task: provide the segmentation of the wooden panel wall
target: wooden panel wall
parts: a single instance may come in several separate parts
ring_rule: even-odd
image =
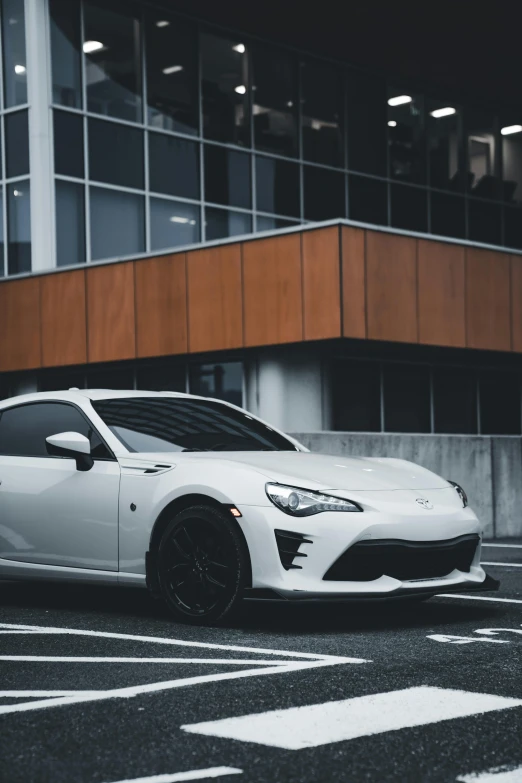
[[[467,347],[474,348],[509,351],[511,347],[511,307],[510,284],[510,256],[505,253],[472,248],[466,248],[466,309]]]
[[[187,305],[186,253],[148,259],[135,264],[136,335],[136,353],[139,358],[186,353],[188,348]]]
[[[363,229],[341,226],[341,259],[342,281],[343,323],[343,337],[365,338],[367,334],[366,282],[365,248],[366,242],[366,233]]]
[[[86,271],[87,281],[87,310],[88,362],[103,362],[135,358],[136,352],[134,274],[134,262],[92,267]]]
[[[41,366],[40,302],[40,282],[38,278],[30,278],[17,281],[3,282],[0,286],[0,371],[10,371],[28,369]]]
[[[419,342],[423,344],[459,347],[466,347],[465,298],[465,247],[447,243],[419,240],[418,245],[418,299],[419,321]]]
[[[512,350],[518,352],[522,352],[522,256],[517,256],[513,255],[510,260],[511,266],[511,307],[512,329]]]
[[[87,360],[86,305],[86,293],[85,270],[80,270],[42,277],[40,285],[41,317],[42,365],[46,367],[54,367],[64,365],[84,364]]]
[[[304,340],[316,340],[341,337],[341,288],[339,254],[339,228],[335,226],[329,228],[303,232],[302,238],[303,308],[303,318]]]

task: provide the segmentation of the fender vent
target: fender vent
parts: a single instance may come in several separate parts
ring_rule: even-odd
[[[274,532],[281,562],[285,570],[296,569],[300,569],[303,567],[293,563],[295,558],[300,558],[307,557],[306,553],[298,551],[301,544],[307,543],[313,543],[312,540],[308,539],[303,535],[295,532],[276,529]]]
[[[156,475],[168,471],[175,467],[175,465],[169,464],[152,464],[146,461],[140,462],[132,460],[121,459],[120,464],[123,474],[130,475]]]
[[[144,471],[144,474],[152,474],[160,472],[164,470],[168,470],[173,466],[167,465],[163,465],[157,464],[159,465],[154,465],[154,467],[149,468]]]

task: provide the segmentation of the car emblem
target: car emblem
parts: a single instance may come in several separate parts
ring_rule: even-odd
[[[416,501],[418,504],[427,510],[429,510],[433,509],[433,504],[428,500],[424,498],[417,498]]]

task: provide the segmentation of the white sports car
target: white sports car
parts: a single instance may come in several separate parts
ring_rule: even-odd
[[[359,458],[311,454],[298,442],[241,409],[218,400],[172,393],[71,390],[27,395],[0,402],[0,578],[44,579],[142,586],[163,597],[178,620],[194,623],[216,623],[235,610],[243,597],[298,599],[341,599],[424,598],[443,592],[496,588],[498,583],[486,575],[480,564],[480,525],[461,488],[421,467],[399,459]]]

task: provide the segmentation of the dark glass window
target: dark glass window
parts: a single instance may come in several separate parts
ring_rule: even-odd
[[[90,440],[92,457],[100,459],[113,457],[90,423],[77,409],[70,405],[52,402],[46,403],[42,402],[2,410],[0,421],[0,454],[12,456],[43,457],[49,457],[46,446],[46,438],[64,432],[78,432]]]
[[[193,244],[200,242],[200,206],[185,202],[155,198],[150,198],[150,222],[151,250],[158,250]]]
[[[179,19],[158,18],[157,13],[147,18],[146,29],[147,87],[148,117],[149,123],[155,127],[190,134],[197,134],[198,126],[197,55],[196,32],[195,28]]]
[[[85,262],[85,218],[84,195],[84,185],[67,181],[56,180],[55,184],[56,198],[56,240],[57,266],[67,266]]]
[[[273,450],[296,451],[294,444],[263,423],[255,420],[245,412],[237,410],[215,400],[176,398],[126,398],[94,401],[93,406],[109,428],[130,452],[167,452],[188,450],[227,451],[248,451]]]
[[[5,106],[10,107],[27,103],[27,84],[25,26],[24,0],[2,0],[2,7],[1,11],[3,60],[4,88]]]
[[[205,194],[205,201],[238,207],[251,208],[251,158],[249,154],[211,145],[205,145],[204,152]]]
[[[462,433],[473,434],[477,432],[477,382],[474,372],[457,367],[434,368],[433,374],[434,414],[434,432],[439,433]]]
[[[386,175],[387,156],[386,147],[386,129],[387,116],[386,91],[384,79],[364,74],[357,71],[349,71],[348,76],[347,88],[348,140],[348,165],[351,170],[378,175]]]
[[[423,232],[427,231],[427,216],[428,212],[427,201],[427,191],[419,188],[394,183],[390,185],[391,199],[391,226],[408,230]]]
[[[501,142],[502,164],[501,198],[507,203],[515,203],[522,204],[522,111],[514,115],[501,117]]]
[[[149,167],[150,187],[151,191],[168,194],[185,198],[198,199],[200,194],[199,179],[199,145],[193,142],[172,136],[156,133],[148,133],[149,153]]]
[[[144,170],[143,137],[142,131],[128,126],[117,123],[89,118],[88,123],[89,151],[89,174],[91,180],[140,189],[144,188]]]
[[[460,128],[461,110],[450,103],[445,103],[438,101],[428,101],[426,105],[429,169],[429,181],[432,187],[448,190],[462,191],[464,186],[464,180],[461,161],[460,138]]]
[[[242,406],[243,386],[243,367],[241,362],[228,362],[224,363],[190,365],[189,370],[190,393],[206,397],[218,398],[234,404],[238,406]]]
[[[431,233],[452,237],[464,238],[466,233],[465,222],[465,202],[463,196],[456,196],[431,190],[430,197],[431,223]]]
[[[293,156],[298,153],[297,124],[297,64],[295,60],[274,51],[258,47],[253,50],[253,115],[255,144],[258,149],[283,155]]]
[[[309,220],[322,220],[345,217],[345,174],[328,169],[324,169],[314,166],[304,166],[304,217]]]
[[[299,168],[297,164],[273,158],[256,156],[256,185],[257,207],[259,211],[298,217],[300,216],[300,195]]]
[[[430,418],[430,389],[429,372],[427,368],[411,365],[399,365],[392,364],[383,366],[384,422],[384,429],[389,432],[412,432],[423,433],[431,431]]]
[[[50,0],[51,32],[52,74],[53,103],[76,108],[81,108],[82,104],[81,74],[81,40],[80,17],[80,0]]]
[[[87,388],[94,389],[128,390],[134,388],[134,373],[132,367],[111,367],[99,369],[90,369],[87,374],[86,381]]]
[[[116,13],[104,7],[85,2],[84,9],[84,40],[83,49],[85,53],[87,94],[87,107],[89,111],[131,121],[142,121],[141,90],[140,22],[130,14]]]
[[[252,232],[252,218],[250,214],[229,210],[210,207],[206,207],[205,214],[206,240],[214,240],[238,235],[247,234]]]
[[[136,371],[137,379],[137,386],[138,390],[161,391],[186,392],[186,366],[183,364],[176,364],[171,361],[167,361],[161,360],[161,361],[139,366]]]
[[[221,141],[250,146],[249,109],[249,85],[247,49],[244,43],[204,33],[200,38],[201,52],[203,134],[208,138]]]
[[[7,177],[12,177],[21,176],[29,173],[29,148],[28,125],[28,114],[27,111],[5,114],[6,173]]]
[[[299,225],[296,221],[289,220],[282,218],[273,217],[258,215],[256,219],[256,231],[260,232],[281,229]]]
[[[84,178],[84,151],[83,128],[83,119],[81,115],[54,110],[54,161],[56,173],[73,177]]]
[[[38,390],[41,392],[46,391],[60,391],[70,389],[71,387],[84,388],[84,372],[80,370],[61,369],[59,370],[51,369],[40,371],[38,379]]]
[[[500,205],[470,198],[467,203],[468,205],[468,238],[475,241],[493,244],[501,244],[501,209]]]
[[[508,247],[522,249],[522,208],[506,206],[504,209],[504,244]]]
[[[468,187],[474,196],[485,198],[501,198],[501,186],[496,174],[495,118],[489,112],[473,109],[465,109],[466,146],[468,173]]]
[[[117,258],[128,255],[135,255],[145,251],[144,197],[138,195],[109,189],[90,187],[90,220],[91,254],[92,260],[112,258]]]
[[[390,88],[388,95],[388,136],[390,176],[398,180],[415,183],[424,183],[426,179],[426,157],[422,97],[405,94],[400,88]]]
[[[381,387],[380,368],[377,363],[342,360],[334,361],[331,368],[333,429],[339,431],[363,431],[372,432],[381,430],[381,422],[380,391]]]
[[[8,271],[10,275],[31,272],[31,221],[30,198],[30,184],[27,180],[7,186],[7,213],[8,243]]]
[[[303,157],[314,162],[338,166],[343,165],[343,96],[342,77],[339,71],[326,65],[316,63],[304,62],[301,69]]]
[[[521,433],[521,411],[520,380],[519,376],[513,373],[491,371],[482,373],[479,380],[480,415],[481,423],[481,434],[492,434],[505,435]]]
[[[383,181],[351,174],[348,179],[349,195],[349,217],[353,220],[381,225],[388,225],[387,183]]]

